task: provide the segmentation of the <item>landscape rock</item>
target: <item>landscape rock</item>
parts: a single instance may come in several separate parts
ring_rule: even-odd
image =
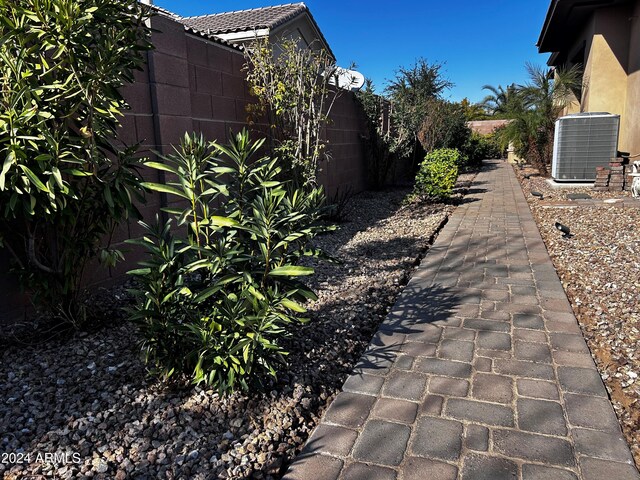
[[[267,379],[263,389],[222,397],[210,389],[164,385],[148,375],[138,347],[140,339],[135,327],[126,320],[120,309],[131,303],[125,286],[100,291],[90,305],[97,321],[93,330],[49,337],[35,323],[27,325],[26,334],[4,332],[0,345],[0,451],[5,452],[76,454],[69,462],[42,465],[34,461],[0,465],[3,478],[12,480],[41,475],[69,478],[243,478],[278,479],[304,444],[369,343],[380,324],[461,195],[460,189],[450,204],[421,204],[402,206],[407,188],[380,192],[366,192],[352,198],[347,219],[336,232],[316,237],[316,244],[340,262],[336,263],[311,263],[318,270],[310,285],[317,293],[318,300],[308,305],[310,323],[296,327],[283,347],[289,352],[288,367],[281,367],[277,379]],[[461,185],[468,186],[471,175],[461,176]],[[626,382],[632,378],[627,372],[624,368]]]
[[[554,189],[542,178],[526,179],[516,170],[535,219],[596,364],[610,396],[624,434],[631,448],[636,464],[640,464],[640,355],[640,202],[630,207],[625,206],[625,202],[633,202],[629,192],[601,192],[586,188]],[[564,238],[555,227],[556,221],[569,226],[572,237]],[[592,200],[570,200],[578,193],[588,195]],[[541,200],[530,195],[531,190],[541,192],[545,197]]]

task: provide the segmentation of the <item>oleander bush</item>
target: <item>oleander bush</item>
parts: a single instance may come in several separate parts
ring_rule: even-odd
[[[0,246],[10,253],[14,270],[37,307],[75,324],[86,317],[79,296],[83,270],[89,259],[96,257],[111,267],[121,257],[121,253],[108,247],[108,240],[118,223],[137,212],[133,200],[142,195],[135,148],[115,145],[118,120],[127,106],[119,92],[120,87],[133,81],[133,71],[144,63],[143,53],[150,48],[149,31],[145,24],[149,9],[135,0],[22,0],[2,3],[0,11]]]
[[[420,165],[419,170],[417,174],[413,191],[409,198],[410,201],[422,198],[426,198],[430,200],[439,201],[445,200],[449,198],[457,180],[459,165],[462,157],[459,151],[455,149],[437,149],[427,154],[424,160]]]
[[[300,279],[312,274],[314,269],[298,265],[303,256],[317,256],[321,253],[309,247],[309,242],[318,233],[330,228],[318,225],[324,199],[323,190],[294,188],[279,179],[281,172],[277,159],[257,156],[265,141],[250,142],[248,132],[244,131],[234,137],[228,146],[206,142],[201,136],[185,135],[180,148],[160,162],[146,162],[147,166],[170,173],[175,179],[165,184],[145,183],[146,188],[168,194],[182,206],[166,209],[172,218],[163,223],[143,224],[148,234],[133,242],[147,249],[148,257],[131,273],[140,283],[135,292],[140,302],[131,317],[139,323],[143,339],[142,347],[149,365],[164,378],[188,378],[195,384],[205,384],[224,392],[247,388],[267,375],[275,375],[277,363],[283,361],[286,354],[279,342],[297,323],[305,322],[303,302],[316,296]]]

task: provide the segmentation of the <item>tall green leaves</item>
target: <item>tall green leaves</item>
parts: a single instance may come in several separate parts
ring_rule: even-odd
[[[323,196],[320,190],[292,190],[278,179],[281,171],[276,160],[267,157],[255,158],[263,147],[263,141],[251,142],[247,133],[242,131],[228,145],[208,144],[201,136],[185,135],[180,149],[160,162],[147,162],[148,166],[172,173],[174,179],[166,184],[145,184],[149,189],[169,193],[180,205],[166,210],[174,218],[163,225],[142,225],[148,230],[144,238],[134,241],[150,253],[139,269],[129,272],[141,282],[137,294],[141,302],[132,315],[140,324],[144,340],[143,347],[148,360],[163,377],[185,375],[195,383],[205,383],[224,392],[240,387],[245,389],[262,373],[275,374],[275,364],[286,356],[279,342],[291,324],[302,321],[303,301],[316,297],[299,279],[313,273],[312,269],[298,265],[302,256],[319,254],[307,245],[317,233],[327,229],[318,226]],[[172,221],[179,229],[181,235],[175,234]]]
[[[112,143],[118,123],[117,119],[126,106],[118,90],[124,84],[133,80],[132,71],[142,65],[141,53],[149,47],[144,8],[135,0],[23,0],[18,2],[3,2],[0,17],[0,241],[12,254],[21,277],[40,305],[61,309],[74,316],[74,301],[86,259],[101,252],[100,240],[134,209],[132,199],[140,194],[133,148],[118,149]],[[119,257],[118,252],[102,251],[100,257],[112,263]]]
[[[496,87],[489,85],[485,85],[481,88],[489,92],[482,101],[482,105],[486,111],[492,116],[498,118],[508,118],[510,114],[516,107],[515,103],[520,101],[517,94],[517,88],[515,84],[511,84],[504,88],[500,85]]]

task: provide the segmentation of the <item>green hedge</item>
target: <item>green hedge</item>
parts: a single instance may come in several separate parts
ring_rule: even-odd
[[[449,198],[457,180],[459,167],[462,157],[459,151],[455,149],[437,149],[426,155],[425,159],[421,164],[416,177],[412,198],[420,198],[426,197],[433,200],[444,200]]]

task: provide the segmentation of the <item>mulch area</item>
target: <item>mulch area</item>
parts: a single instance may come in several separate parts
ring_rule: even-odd
[[[640,337],[640,200],[633,200],[629,192],[596,192],[589,187],[554,189],[542,178],[535,176],[524,178],[532,171],[514,168],[518,177],[540,231],[610,396],[625,436],[630,445],[637,465],[640,465]],[[565,238],[555,227],[556,221],[570,228],[571,237]],[[576,194],[588,195],[597,201],[572,199]],[[544,197],[534,196],[531,192],[541,193]]]

